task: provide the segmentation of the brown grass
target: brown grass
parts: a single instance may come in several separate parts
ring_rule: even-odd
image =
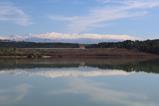
[[[113,57],[128,57],[132,58],[145,57],[158,57],[158,55],[147,53],[136,51],[126,49],[118,48],[100,48],[84,49],[71,49],[73,48],[67,49],[51,49],[35,48],[19,48],[14,51],[14,53],[9,53],[15,55],[8,55],[6,54],[0,55],[2,57],[14,57],[18,58],[23,57],[23,58],[27,57],[32,58],[41,58],[43,57],[52,58],[50,57],[55,58],[96,58]]]

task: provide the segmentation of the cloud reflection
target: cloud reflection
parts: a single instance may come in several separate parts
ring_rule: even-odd
[[[1,71],[0,70],[0,74],[4,74],[19,75],[38,76],[50,78],[68,77],[97,77],[104,76],[102,77],[107,76],[125,76],[135,73],[133,72],[128,72],[121,70],[114,70],[102,69],[86,67],[80,67],[78,68],[56,68],[52,69],[48,68],[36,69],[37,70],[33,69],[18,69],[10,71],[5,70]]]
[[[105,86],[107,84],[101,85],[100,85],[98,81],[98,85],[96,82],[92,81],[85,80],[81,79],[74,79],[76,80],[71,80],[69,85],[67,87],[57,90],[59,91],[54,91],[54,90],[49,92],[48,94],[51,95],[56,95],[69,93],[67,94],[82,94],[88,97],[92,102],[97,103],[108,104],[122,106],[156,106],[158,105],[150,101],[148,96],[142,94],[129,92],[127,91],[122,91],[118,90]]]
[[[15,87],[4,89],[0,89],[0,104],[10,104],[15,103],[22,100],[24,97],[25,96],[26,96],[29,90],[30,86],[31,85],[25,84],[22,84],[18,85]]]

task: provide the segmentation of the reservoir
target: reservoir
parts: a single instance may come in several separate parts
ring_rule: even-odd
[[[0,60],[0,106],[158,106],[159,104],[159,60],[131,59],[112,59],[92,59],[83,60],[77,59],[73,60],[69,59],[58,60],[54,59],[31,60],[22,59],[16,60],[12,60],[8,59],[4,60]]]

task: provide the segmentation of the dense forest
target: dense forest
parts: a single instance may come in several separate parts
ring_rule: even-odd
[[[159,39],[155,40],[138,41],[137,39],[137,41],[133,41],[129,40],[121,42],[104,42],[96,44],[82,44],[87,48],[123,48],[139,51],[146,52],[150,53],[159,54]],[[5,49],[6,48],[13,48],[11,49],[18,48],[78,48],[80,47],[79,45],[81,44],[73,43],[45,43],[29,42],[22,42],[10,41],[6,41],[0,40],[0,49],[1,47],[0,51]]]

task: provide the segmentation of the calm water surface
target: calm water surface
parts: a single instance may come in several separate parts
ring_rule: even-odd
[[[75,60],[71,61],[63,60],[0,60],[0,106],[159,106],[159,60],[151,60],[147,61],[143,60],[123,59],[105,59],[101,60]]]

